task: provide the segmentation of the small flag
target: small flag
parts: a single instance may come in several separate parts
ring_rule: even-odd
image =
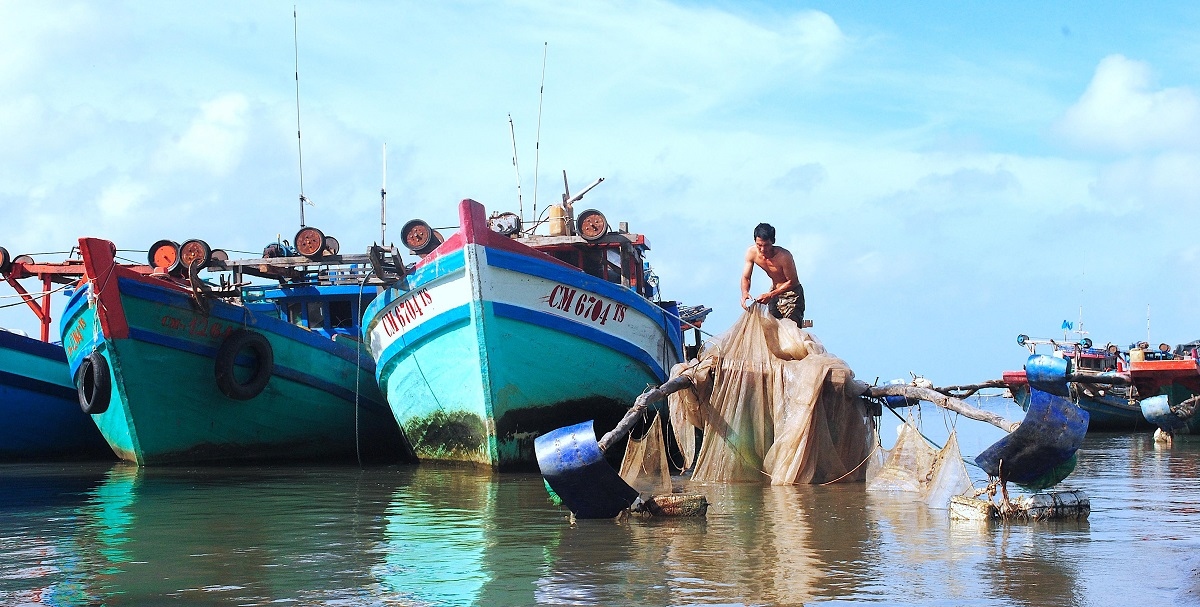
[[[1067,330],[1065,331],[1073,330],[1073,323],[1066,320],[1064,320],[1062,324],[1062,330]]]

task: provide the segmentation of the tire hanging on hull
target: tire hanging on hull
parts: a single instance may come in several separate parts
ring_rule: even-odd
[[[273,372],[273,351],[269,342],[262,334],[244,329],[240,329],[230,334],[221,345],[217,353],[215,365],[215,377],[218,388],[226,396],[235,400],[248,400],[260,394],[268,383]],[[240,353],[249,349],[251,354],[256,360],[251,376],[245,381],[239,381],[235,373],[236,360]]]
[[[112,385],[110,372],[106,361],[99,352],[93,351],[84,358],[77,372],[76,382],[78,399],[81,409],[85,414],[96,415],[103,413],[108,409],[110,402]]]

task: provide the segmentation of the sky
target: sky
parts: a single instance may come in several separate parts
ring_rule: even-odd
[[[865,382],[922,375],[941,386],[994,379],[1025,362],[1016,335],[1062,339],[1064,320],[1083,326],[1094,343],[1186,342],[1200,337],[1193,304],[1200,296],[1200,6],[1188,3],[724,2],[602,1],[578,2],[27,2],[0,0],[0,247],[54,261],[85,235],[111,239],[134,260],[156,240],[202,238],[214,246],[255,256],[278,235],[289,240],[300,226],[300,193],[312,200],[304,218],[353,253],[378,240],[385,153],[389,242],[412,217],[452,230],[461,198],[477,199],[491,211],[543,210],[561,198],[564,170],[573,194],[600,177],[606,180],[578,203],[647,236],[664,297],[714,308],[703,329],[719,334],[736,320],[744,255],[759,221],[776,226],[778,243],[794,253],[815,335]],[[0,307],[0,326],[37,333],[30,309]],[[756,272],[752,292],[768,290],[766,275]],[[9,285],[0,284],[0,305],[14,303]]]

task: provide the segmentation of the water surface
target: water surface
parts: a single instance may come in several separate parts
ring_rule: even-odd
[[[862,483],[819,486],[716,485],[699,488],[713,504],[706,519],[636,519],[570,522],[564,509],[549,502],[538,475],[492,475],[468,469],[425,466],[379,467],[271,467],[139,469],[126,465],[0,465],[0,605],[102,605],[191,604],[274,605],[661,605],[908,604],[931,605],[1146,605],[1199,604],[1196,529],[1200,437],[1181,437],[1171,449],[1156,448],[1148,435],[1090,434],[1067,488],[1081,489],[1093,499],[1089,521],[1006,525],[950,521],[946,511],[927,509],[906,495],[867,494]],[[971,456],[997,438],[999,430],[959,422],[964,452]],[[942,441],[951,423],[926,413],[926,435]]]

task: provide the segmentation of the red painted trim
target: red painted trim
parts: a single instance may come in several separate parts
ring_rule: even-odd
[[[1002,379],[1008,386],[1020,385],[1024,385],[1028,384],[1026,372],[1022,370],[1023,371],[1004,371],[1002,374]]]
[[[42,342],[49,342],[49,326],[48,311],[43,312],[43,308],[48,306],[39,307],[34,299],[16,280],[12,274],[4,278],[20,296],[23,301],[31,308],[41,324]],[[42,297],[48,300],[48,294]],[[43,290],[48,292],[49,288]],[[43,304],[48,303],[44,301]]]
[[[49,274],[43,277],[43,292],[41,304],[41,313],[39,317],[41,321],[41,331],[40,333],[41,341],[49,343],[50,327],[52,319],[51,315],[50,298],[51,287],[52,283]]]
[[[467,244],[480,244],[487,247],[552,261],[564,267],[579,270],[574,266],[489,229],[487,223],[486,210],[482,204],[470,199],[463,199],[459,206],[460,225],[457,231],[434,250],[417,262],[416,267],[422,267],[442,256],[452,253],[462,248]]]
[[[1156,394],[1163,388],[1175,384],[1183,386],[1194,391],[1200,391],[1200,370],[1196,359],[1187,358],[1180,360],[1160,360],[1131,362],[1129,366],[1129,373],[1139,393]]]
[[[79,239],[80,249],[84,263],[84,277],[91,284],[92,294],[98,301],[97,314],[104,336],[109,339],[123,339],[129,337],[129,328],[123,309],[118,286],[118,275],[121,270],[115,260],[116,247],[112,242],[95,238],[85,237]]]

